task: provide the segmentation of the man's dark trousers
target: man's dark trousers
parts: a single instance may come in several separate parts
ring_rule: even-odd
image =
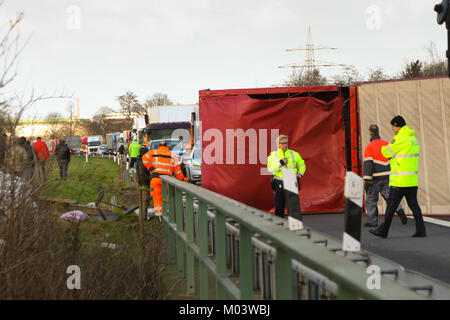
[[[134,165],[136,161],[136,158],[130,157],[130,168],[134,168]]]
[[[272,189],[274,194],[275,214],[277,216],[284,218],[285,216],[285,209],[286,203],[284,185],[283,186],[283,181],[277,179],[273,179],[272,182]]]
[[[59,168],[60,172],[60,177],[64,179],[66,178],[68,173],[68,169],[69,161],[67,160],[62,160],[62,159],[57,161],[58,163]]]
[[[394,214],[397,208],[403,197],[405,197],[409,207],[413,213],[415,221],[416,227],[416,232],[421,234],[425,232],[425,227],[421,209],[418,203],[417,198],[417,193],[418,187],[390,187],[389,198],[385,215],[384,220],[377,229],[380,233],[387,236],[392,220]]]

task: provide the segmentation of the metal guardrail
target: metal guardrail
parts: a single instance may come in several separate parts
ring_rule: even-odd
[[[186,276],[187,294],[196,293],[195,282],[195,260],[199,263],[200,299],[210,299],[210,275],[215,279],[215,295],[217,299],[225,299],[229,297],[236,299],[430,299],[450,299],[450,287],[438,281],[405,269],[398,265],[381,257],[362,251],[357,253],[343,252],[341,242],[309,228],[295,232],[287,230],[286,222],[282,219],[200,187],[179,181],[171,177],[163,177],[163,219],[167,226],[169,261],[177,264],[178,276]],[[367,271],[369,265],[376,265],[380,267],[380,289],[368,289],[367,282],[370,275]]]

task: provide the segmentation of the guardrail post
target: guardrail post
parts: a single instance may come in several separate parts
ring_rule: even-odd
[[[216,265],[216,299],[225,300],[227,297],[226,291],[221,284],[218,279],[226,276],[227,271],[226,260],[226,234],[225,219],[225,215],[218,210],[215,210],[215,243]]]
[[[292,268],[291,255],[286,251],[278,246],[276,254],[275,274],[276,280],[276,300],[289,300],[293,299],[293,275]]]
[[[169,211],[168,215],[169,219],[169,223],[175,223],[175,188],[167,183],[168,197],[168,205]],[[175,243],[176,235],[172,232],[170,232],[168,244],[169,250],[169,262],[173,265],[176,261],[176,250]]]
[[[183,233],[183,216],[182,191],[175,188],[175,205],[176,211],[175,209],[176,228],[179,233]],[[180,277],[184,276],[184,241],[177,236],[176,239],[176,252],[177,268],[177,272]]]
[[[253,261],[252,242],[251,238],[253,233],[246,227],[240,224],[239,229],[239,262],[240,284],[240,298],[247,300],[253,299]]]
[[[203,201],[199,200],[198,207],[198,240],[200,248],[200,257],[208,257],[208,220],[206,204]],[[209,288],[209,276],[208,269],[204,263],[200,261],[199,269],[200,299],[203,300],[209,300],[210,295]]]
[[[194,252],[187,246],[186,261],[186,280],[187,294],[195,294],[195,265]],[[192,244],[194,244],[194,219],[193,200],[193,196],[187,192],[186,197],[186,227],[187,241]]]

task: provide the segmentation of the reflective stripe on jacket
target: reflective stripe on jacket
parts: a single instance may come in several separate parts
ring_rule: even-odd
[[[419,145],[414,135],[415,131],[411,129],[407,126],[403,126],[394,137],[391,143],[382,147],[381,152],[385,157],[390,159],[390,163],[391,171],[389,179],[389,185],[395,187],[411,187],[418,186]]]
[[[183,180],[184,178],[177,156],[171,153],[167,146],[161,146],[157,149],[151,150],[142,156],[142,162],[144,166],[148,169],[153,177],[156,177],[160,175],[168,175],[170,176],[175,175],[178,180]]]
[[[370,143],[366,147],[364,152],[363,169],[363,178],[366,180],[370,180],[379,178],[383,178],[387,179],[390,173],[390,167],[388,159],[382,155],[381,150],[382,146],[388,145],[388,142],[382,139],[378,135],[372,138]]]
[[[288,160],[286,167],[290,170],[296,173],[300,173],[303,176],[306,170],[305,161],[301,158],[300,154],[292,150],[288,149],[285,151],[280,148],[276,151],[273,151],[269,156],[267,166],[268,171],[272,173],[275,177],[281,180],[283,179],[283,175],[281,169],[281,165],[280,160],[284,158]]]

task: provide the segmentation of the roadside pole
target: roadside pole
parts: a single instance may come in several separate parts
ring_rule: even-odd
[[[344,190],[345,202],[344,212],[345,220],[345,229],[343,235],[343,250],[356,252],[360,251],[361,226],[363,195],[363,178],[350,171],[346,173]]]
[[[143,196],[142,192],[143,192],[141,187],[138,183],[138,188],[139,206],[139,216],[140,230],[141,240],[143,240],[144,233],[143,228],[143,215],[144,217],[143,208]]]
[[[88,163],[88,153],[86,150],[85,155],[86,159],[86,163]]]
[[[283,178],[283,183],[288,214],[288,218],[289,230],[299,230],[303,229],[303,225],[299,201],[299,194],[297,177],[296,173],[286,168],[282,168]]]

